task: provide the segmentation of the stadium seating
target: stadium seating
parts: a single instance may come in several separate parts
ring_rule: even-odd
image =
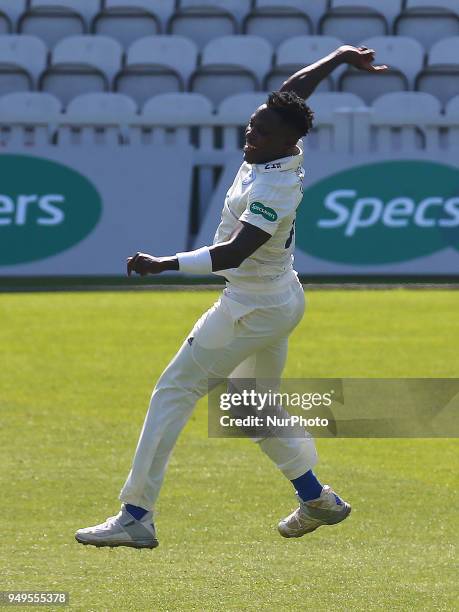
[[[392,30],[393,25],[396,18],[399,14],[401,12],[404,0],[331,0],[331,9],[361,9],[363,16],[368,12],[376,12],[382,14],[386,20],[389,30]]]
[[[76,97],[69,103],[65,115],[61,115],[57,141],[62,144],[82,145],[86,144],[107,145],[121,144],[128,139],[128,124],[135,118],[137,111],[137,106],[131,98],[117,93],[88,93]]]
[[[184,36],[194,41],[201,50],[211,39],[236,34],[238,30],[236,18],[228,11],[220,8],[204,7],[191,7],[178,10],[170,19],[167,27],[168,33]]]
[[[454,116],[458,121],[459,119],[459,95],[451,99],[446,106],[445,113],[446,116],[452,117]]]
[[[127,53],[125,65],[115,79],[115,89],[133,97],[140,106],[147,100],[157,94],[169,92],[179,92],[184,90],[190,76],[196,67],[197,59],[197,47],[191,40],[180,36],[168,35],[161,35],[141,38],[132,44]]]
[[[101,4],[101,0],[29,0],[28,7],[32,9],[47,7],[54,7],[67,8],[81,16],[85,22],[86,30],[89,31],[91,22],[100,9]]]
[[[323,36],[298,36],[285,41],[279,47],[277,51],[275,65],[266,78],[264,85],[265,89],[271,91],[278,90],[284,81],[296,71],[330,53],[343,44],[340,40],[333,37]],[[334,89],[334,80],[342,70],[338,69],[330,76],[319,85],[317,91],[330,91]]]
[[[459,35],[459,3],[455,0],[407,0],[405,9],[395,22],[394,32],[398,35],[409,36],[416,39],[428,50],[437,42],[442,39],[453,36]]]
[[[385,93],[414,89],[415,79],[424,64],[424,50],[416,40],[405,37],[386,36],[372,38],[362,41],[362,45],[375,49],[378,63],[386,64],[391,68],[387,72],[376,74],[356,70],[352,68],[346,70],[340,79],[339,86],[340,90],[355,93],[364,99],[367,104],[371,104],[374,100]]]
[[[459,36],[457,36],[438,41],[432,48],[428,56],[427,66],[419,75],[416,82],[416,89],[433,94],[439,98],[444,104],[453,97],[459,94]]]
[[[4,146],[21,145],[33,146],[38,145],[46,145],[56,130],[62,108],[60,101],[49,93],[35,92],[17,92],[0,97],[0,145]]]
[[[65,106],[72,99],[78,95],[85,93],[108,91],[111,82],[121,65],[122,49],[118,42],[108,37],[87,35],[66,38],[57,45],[52,54],[50,67],[40,76],[40,89],[51,93],[60,99]]]
[[[349,93],[332,92],[314,93],[308,100],[308,104],[314,112],[314,128],[304,141],[305,152],[342,152],[349,151],[349,146],[352,141],[353,113],[364,106],[364,102],[357,96]]]
[[[262,81],[271,67],[272,49],[268,42],[261,37],[234,35],[220,38],[209,42],[203,50],[200,67],[195,71],[190,80],[191,89],[206,96],[216,104],[229,95],[240,92],[260,89]]]
[[[241,25],[243,19],[250,11],[252,4],[252,0],[179,0],[179,5],[182,9],[201,7],[214,7],[224,9],[233,15],[236,19],[239,25]]]
[[[24,35],[13,35],[0,35],[0,95],[9,93],[29,91],[35,88],[40,74],[44,69],[46,65],[47,53],[46,47],[42,40],[36,37]]]
[[[440,116],[441,104],[437,99],[429,94],[417,92],[401,92],[386,94],[377,99],[373,104],[373,115],[371,119],[373,146],[379,151],[385,151],[389,152],[405,150],[421,149],[425,147],[426,134],[424,128],[424,124]]]
[[[87,33],[87,29],[85,21],[81,14],[67,7],[53,6],[41,6],[29,7],[24,14],[20,17],[18,24],[18,31],[23,34],[33,35],[42,39],[49,48],[53,48],[60,41],[68,37]]]
[[[11,32],[15,32],[19,18],[25,10],[27,5],[27,0],[0,0],[0,13],[7,17],[10,23],[11,27]]]
[[[195,44],[190,40],[184,37],[169,35],[160,35],[141,38],[132,44],[127,53],[126,60],[126,66],[156,64],[166,66],[173,69],[180,74],[185,84],[196,67],[197,63],[198,51]]]
[[[162,33],[166,31],[167,22],[175,10],[176,0],[104,0],[104,8],[109,10],[118,8],[133,8],[142,10],[155,16],[159,21]]]
[[[325,35],[334,36],[345,41],[349,44],[355,44],[364,39],[376,36],[383,36],[389,33],[389,24],[384,11],[383,6],[388,6],[392,7],[396,1],[400,5],[400,0],[348,0],[331,0],[330,9],[322,18],[319,25],[320,33]]]
[[[257,8],[246,17],[243,24],[243,30],[245,34],[260,36],[266,39],[275,47],[284,41],[295,36],[312,34],[313,30],[313,24],[307,15],[303,12],[295,9],[284,7],[277,8],[264,7]]]
[[[7,15],[4,14],[0,12],[0,36],[2,35],[6,35],[11,33],[13,28],[10,20]]]
[[[284,9],[295,9],[301,12],[307,16],[312,25],[314,32],[317,32],[318,24],[321,18],[326,12],[328,5],[328,0],[255,0],[254,9],[286,8]]]
[[[157,16],[142,8],[138,8],[130,5],[125,7],[118,7],[106,8],[97,15],[93,22],[92,29],[94,34],[107,36],[116,39],[126,50],[132,42],[142,37],[158,34],[161,29],[160,19]]]
[[[165,93],[154,97],[147,101],[142,110],[142,114],[130,123],[130,144],[164,144],[171,142],[178,144],[187,144],[191,143],[201,147],[212,147],[213,137],[213,125],[212,103],[202,95],[194,93],[183,93],[179,94]],[[198,130],[195,126],[200,126]]]

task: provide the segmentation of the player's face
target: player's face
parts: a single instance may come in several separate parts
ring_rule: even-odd
[[[265,163],[291,155],[295,153],[296,137],[292,134],[292,130],[285,124],[276,112],[262,105],[255,112],[251,117],[245,132],[246,144],[243,149],[244,153],[244,160],[250,163]]]

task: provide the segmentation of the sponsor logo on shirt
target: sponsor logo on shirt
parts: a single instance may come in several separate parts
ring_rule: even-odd
[[[269,163],[265,165],[265,170],[278,169],[282,168],[281,167],[281,163],[277,162],[278,163]]]
[[[275,222],[278,217],[277,213],[271,208],[264,205],[258,202],[253,202],[250,206],[250,211],[254,214],[258,214],[268,221]]]

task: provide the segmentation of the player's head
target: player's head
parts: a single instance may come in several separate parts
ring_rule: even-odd
[[[313,121],[313,113],[303,100],[294,93],[295,92],[274,92],[269,95],[266,103],[261,106],[254,112],[246,129],[246,145],[244,149],[244,159],[249,163],[264,163],[294,154],[296,142],[310,131]]]

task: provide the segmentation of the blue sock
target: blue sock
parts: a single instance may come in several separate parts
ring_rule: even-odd
[[[319,497],[323,488],[321,484],[317,479],[311,469],[308,472],[297,478],[291,481],[297,492],[300,498],[304,501],[309,501],[315,499]]]
[[[141,520],[145,515],[148,511],[140,507],[129,504],[126,504],[125,507],[128,512],[137,520]]]

